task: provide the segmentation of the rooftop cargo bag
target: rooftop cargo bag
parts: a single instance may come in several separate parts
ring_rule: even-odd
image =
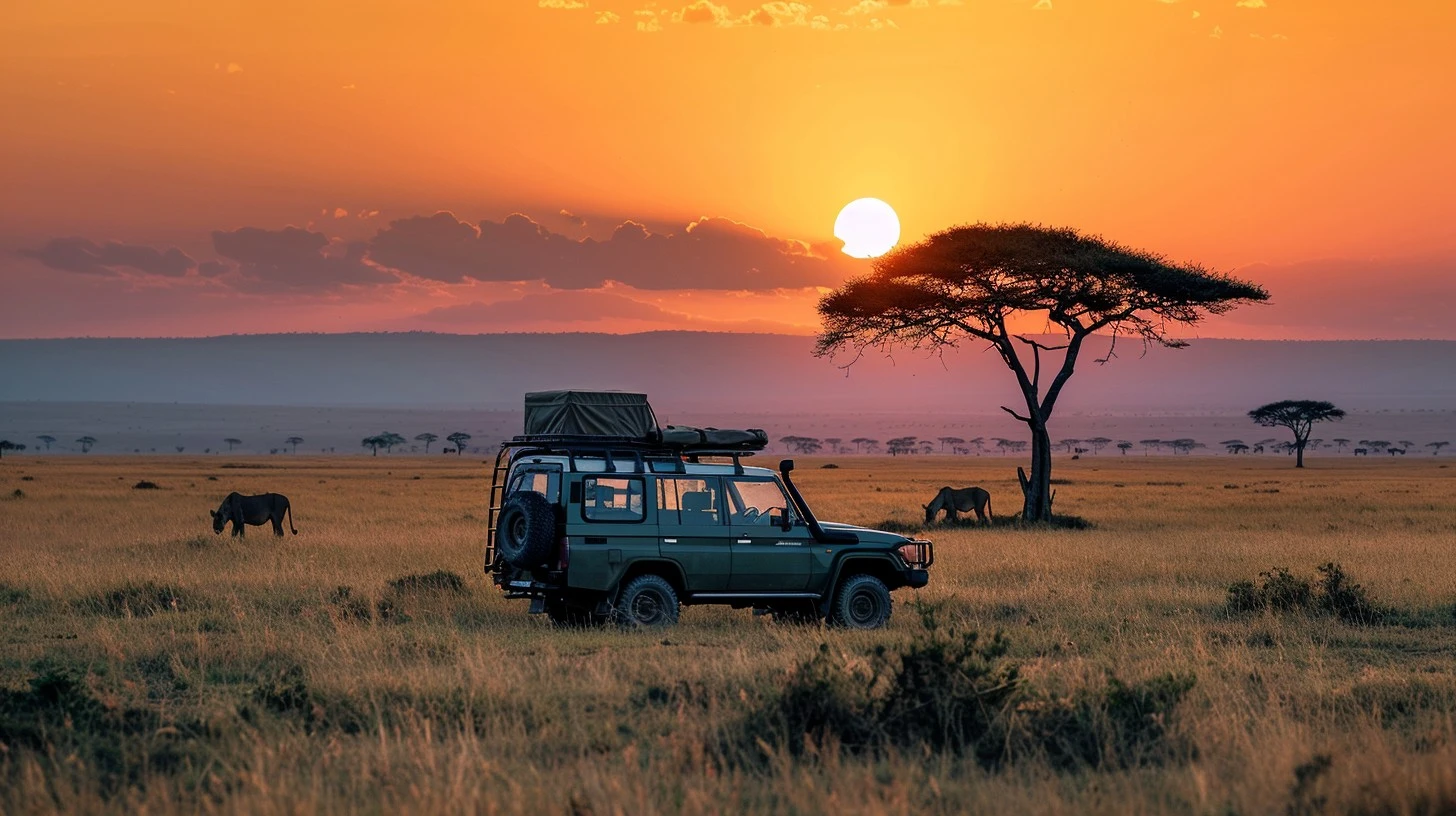
[[[525,435],[570,435],[623,437],[648,440],[655,439],[658,433],[656,419],[645,394],[608,391],[567,391],[528,392],[525,396]]]

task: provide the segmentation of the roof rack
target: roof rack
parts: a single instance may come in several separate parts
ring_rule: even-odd
[[[572,472],[577,471],[576,458],[584,457],[605,459],[608,473],[618,471],[618,458],[630,461],[632,472],[645,472],[650,460],[677,462],[679,467],[673,470],[680,473],[682,462],[699,463],[703,457],[721,457],[731,459],[736,474],[744,473],[740,458],[754,455],[754,449],[711,446],[677,445],[663,441],[639,438],[578,435],[519,435],[502,443],[502,452],[511,451],[508,455],[510,463],[534,454],[567,456]]]

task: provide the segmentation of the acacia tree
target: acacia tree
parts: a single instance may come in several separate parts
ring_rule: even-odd
[[[228,438],[223,440],[228,446],[229,453],[233,450],[236,445],[242,444],[241,440],[236,438]]]
[[[81,446],[82,453],[88,453],[92,446],[96,444],[98,440],[91,436],[87,435],[79,438],[75,442]]]
[[[464,450],[465,444],[472,438],[470,434],[463,432],[454,432],[446,437],[447,441],[455,445],[455,450],[458,455],[462,455]]]
[[[384,435],[375,435],[362,439],[362,446],[370,448],[372,455],[377,456],[377,450],[381,447],[386,447],[387,441]]]
[[[296,453],[297,446],[305,441],[304,438],[295,435],[289,437],[284,441],[292,447],[292,451],[295,455]]]
[[[9,440],[0,440],[0,458],[3,458],[3,451],[20,451],[24,450],[26,446],[24,444],[14,443]]]
[[[1069,229],[984,224],[951,228],[876,259],[871,274],[852,280],[823,298],[818,305],[824,324],[815,352],[819,355],[903,346],[937,351],[969,338],[989,342],[1014,375],[1025,404],[1023,411],[1002,408],[1027,425],[1031,438],[1031,476],[1021,476],[1026,521],[1051,520],[1051,443],[1047,423],[1090,335],[1108,333],[1113,343],[1103,361],[1112,359],[1120,336],[1133,336],[1144,344],[1180,348],[1188,344],[1168,334],[1174,326],[1195,324],[1207,315],[1228,312],[1242,303],[1268,300],[1264,288],[1191,264],[1175,265],[1160,257]],[[1066,341],[1053,346],[1030,336],[1014,334],[1010,326],[1026,318],[1056,326]],[[1064,352],[1048,384],[1043,381],[1042,352]],[[1015,341],[1023,344],[1030,361],[1019,354]]]
[[[439,437],[432,433],[419,433],[414,439],[417,441],[423,442],[425,446],[425,451],[428,455],[430,446],[433,442],[437,441]]]
[[[1427,443],[1426,447],[1432,448],[1433,456],[1438,454],[1440,449],[1450,444],[1448,441],[1437,441],[1433,442]]]
[[[1248,412],[1248,416],[1257,424],[1266,427],[1286,427],[1294,433],[1293,449],[1296,455],[1296,468],[1303,468],[1303,456],[1313,424],[1317,422],[1342,420],[1346,413],[1328,401],[1286,400],[1264,405]]]
[[[53,443],[57,441],[55,436],[49,435],[40,435],[35,438],[40,441],[45,445],[45,449],[49,451]]]

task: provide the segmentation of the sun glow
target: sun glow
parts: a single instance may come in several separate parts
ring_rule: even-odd
[[[862,198],[851,202],[842,209],[835,221],[834,236],[844,242],[843,252],[851,257],[862,258],[873,258],[884,254],[894,247],[900,236],[900,222],[894,210],[884,201],[874,198]]]

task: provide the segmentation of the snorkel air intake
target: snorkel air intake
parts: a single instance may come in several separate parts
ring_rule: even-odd
[[[790,474],[795,465],[794,460],[787,459],[780,461],[780,470],[785,485],[798,511],[808,527],[815,541],[822,543],[838,543],[849,544],[858,543],[858,536],[848,531],[827,531],[820,524],[792,480]]]

